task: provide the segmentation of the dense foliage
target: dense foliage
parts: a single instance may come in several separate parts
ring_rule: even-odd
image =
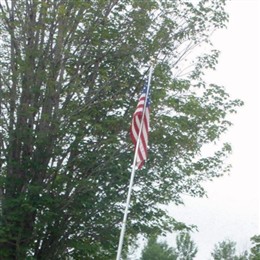
[[[128,226],[126,244],[139,233],[163,232],[183,227],[159,207],[172,201],[178,204],[182,203],[181,193],[199,196],[205,194],[200,182],[222,175],[226,169],[223,162],[230,149],[229,144],[209,157],[202,157],[200,152],[203,145],[217,141],[230,125],[226,116],[242,103],[237,100],[231,100],[223,87],[206,84],[202,78],[205,69],[215,69],[219,52],[213,51],[190,61],[187,56],[196,46],[208,41],[209,35],[216,29],[224,27],[228,17],[224,10],[225,0],[172,1],[158,0],[10,0],[0,2],[0,115],[0,199],[1,203],[0,232],[0,255],[2,259],[23,259],[30,256],[35,259],[64,259],[67,255],[79,259],[111,259],[115,254],[128,183],[133,147],[130,142],[128,131],[137,96],[144,82],[151,57],[157,61],[152,82],[152,107],[149,158],[145,168],[136,175]]]

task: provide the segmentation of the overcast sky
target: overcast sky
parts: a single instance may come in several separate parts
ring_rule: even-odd
[[[228,93],[234,98],[241,98],[246,104],[231,118],[234,124],[224,139],[232,143],[233,151],[229,161],[233,166],[230,175],[205,184],[208,194],[208,199],[187,198],[185,207],[172,207],[170,210],[173,216],[180,220],[190,224],[198,225],[199,232],[195,232],[192,236],[199,248],[196,260],[210,260],[210,253],[216,243],[228,239],[237,242],[237,250],[240,252],[250,247],[250,237],[256,234],[260,234],[260,180],[259,176],[260,168],[260,100],[259,96],[260,76],[260,0],[233,0],[228,3],[227,10],[230,16],[230,21],[227,29],[216,32],[212,37],[215,47],[221,51],[219,62],[216,72],[207,73],[207,78],[214,83],[225,86]],[[169,235],[168,240],[169,245],[173,239]]]

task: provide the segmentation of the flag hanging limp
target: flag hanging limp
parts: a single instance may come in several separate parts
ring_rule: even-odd
[[[149,93],[147,93],[147,89],[148,85],[149,84],[145,83],[141,94],[135,111],[133,115],[130,131],[131,138],[136,148],[136,147],[138,140],[139,135],[139,131],[141,131],[140,135],[140,139],[138,147],[136,151],[137,153],[136,165],[138,169],[139,169],[143,166],[148,154],[147,150],[148,146],[149,121],[150,113],[150,100]],[[141,123],[141,122],[143,118],[143,123]],[[142,125],[142,130],[141,128]]]

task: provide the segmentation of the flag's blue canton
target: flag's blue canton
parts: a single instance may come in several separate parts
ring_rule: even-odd
[[[142,94],[146,95],[147,91],[148,83],[146,82],[142,90],[141,94]],[[146,103],[146,107],[150,107],[151,102],[150,99],[150,91],[149,91]]]

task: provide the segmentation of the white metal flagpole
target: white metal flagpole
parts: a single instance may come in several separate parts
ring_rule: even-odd
[[[128,192],[124,214],[121,230],[119,242],[118,247],[116,260],[120,260],[121,256],[122,249],[125,231],[126,227],[126,223],[127,219],[128,211],[130,203],[131,195],[133,184],[135,174],[137,157],[137,152],[139,147],[140,141],[140,137],[142,132],[145,109],[143,109],[143,112],[141,120],[140,129],[138,135],[137,143],[136,144],[134,157],[133,161],[131,174]],[[146,106],[149,91],[150,87],[152,74],[153,70],[153,66],[151,66],[149,73],[147,88],[147,89],[144,106]]]

